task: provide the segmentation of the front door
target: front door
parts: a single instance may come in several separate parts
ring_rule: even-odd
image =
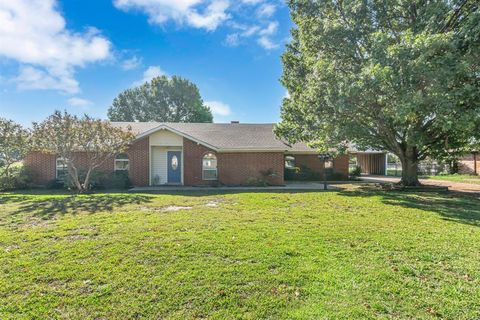
[[[181,151],[168,151],[167,154],[167,169],[168,183],[175,184],[180,184],[181,182],[181,172],[182,168],[181,161]]]

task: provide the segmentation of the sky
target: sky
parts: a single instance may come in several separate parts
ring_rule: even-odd
[[[80,115],[85,113],[98,118],[106,118],[108,108],[119,93],[157,75],[176,75],[189,79],[197,85],[206,104],[212,108],[215,123],[236,120],[246,123],[278,122],[281,102],[286,93],[279,81],[282,71],[280,56],[289,40],[291,24],[288,8],[282,0],[0,0],[0,117],[12,119],[28,127],[34,121],[41,121],[57,109]]]

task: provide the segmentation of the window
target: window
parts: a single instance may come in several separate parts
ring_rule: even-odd
[[[117,171],[128,171],[129,169],[129,159],[127,154],[120,154],[116,156],[114,164],[114,170]]]
[[[178,167],[178,159],[176,155],[173,155],[172,159],[171,157],[171,166],[173,171],[176,171]]]
[[[202,166],[202,174],[203,180],[217,180],[217,160],[216,156],[212,153],[208,153],[203,157]]]
[[[328,169],[333,168],[333,161],[331,160],[327,160],[325,163],[325,168]]]
[[[56,161],[56,179],[62,181],[63,181],[68,174],[67,166],[66,161],[62,158],[57,158]]]
[[[296,168],[295,167],[295,157],[291,156],[286,156],[285,159],[285,168],[290,169]]]

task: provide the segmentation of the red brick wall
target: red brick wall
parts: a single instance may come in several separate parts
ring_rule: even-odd
[[[298,167],[304,166],[316,172],[322,172],[324,167],[323,162],[319,160],[317,155],[293,155],[295,159],[295,166]]]
[[[133,185],[138,186],[149,186],[149,139],[145,138],[132,144],[127,153],[129,155],[130,163],[130,170],[129,174]],[[56,178],[56,155],[37,152],[29,153],[24,161],[25,166],[32,172],[35,185],[36,184],[43,185]],[[110,172],[114,171],[114,159],[106,161],[98,170]],[[85,154],[80,153],[76,155],[76,163],[79,168],[86,166],[87,162]]]
[[[202,145],[200,145],[188,139],[184,138],[183,141],[183,148],[184,170],[184,185],[190,186],[197,185],[208,185],[216,183],[215,181],[206,181],[202,180],[202,160],[204,155],[209,152],[216,154],[214,151]]]
[[[304,166],[316,172],[322,172],[324,166],[323,162],[319,160],[317,155],[313,155],[309,154],[310,155],[293,155],[295,159],[295,166],[299,167]],[[334,172],[340,173],[345,176],[348,176],[349,160],[349,155],[341,155],[333,160],[333,166]]]
[[[51,180],[55,179],[56,175],[56,156],[52,154],[49,154],[37,152],[29,153],[24,160],[24,165],[32,172],[34,184],[43,185]]]
[[[333,163],[334,171],[340,173],[346,177],[348,177],[349,173],[349,155],[341,155],[333,160]]]
[[[270,169],[275,173],[275,177],[268,179],[269,184],[276,185],[282,185],[284,182],[284,156],[283,152],[253,152],[249,153],[220,153],[218,157],[218,162],[219,178],[220,182],[226,185],[244,185],[250,177],[259,178],[264,178],[262,175],[262,171],[266,171]]]
[[[217,183],[214,181],[206,181],[202,180],[202,159],[205,154],[209,152],[216,154],[218,167],[218,182],[225,185],[242,185],[246,183],[247,179],[251,177],[262,178],[261,171],[265,171],[271,169],[276,173],[276,177],[272,178],[269,182],[273,184],[283,184],[283,180],[284,158],[283,153],[269,153],[265,152],[261,153],[217,153],[206,147],[184,138],[184,144],[183,148],[184,154],[184,185],[207,185]]]
[[[150,175],[149,144],[149,137],[145,138],[137,141],[132,144],[127,153],[129,157],[130,163],[130,169],[129,173],[130,179],[133,185],[140,187],[145,186],[149,186]]]

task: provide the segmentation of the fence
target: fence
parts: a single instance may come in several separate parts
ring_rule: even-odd
[[[449,171],[448,165],[442,164],[436,162],[428,161],[421,161],[418,166],[418,174],[427,176],[428,175],[438,175],[445,172]],[[392,176],[401,176],[402,172],[402,168],[400,163],[387,163],[387,175]]]

